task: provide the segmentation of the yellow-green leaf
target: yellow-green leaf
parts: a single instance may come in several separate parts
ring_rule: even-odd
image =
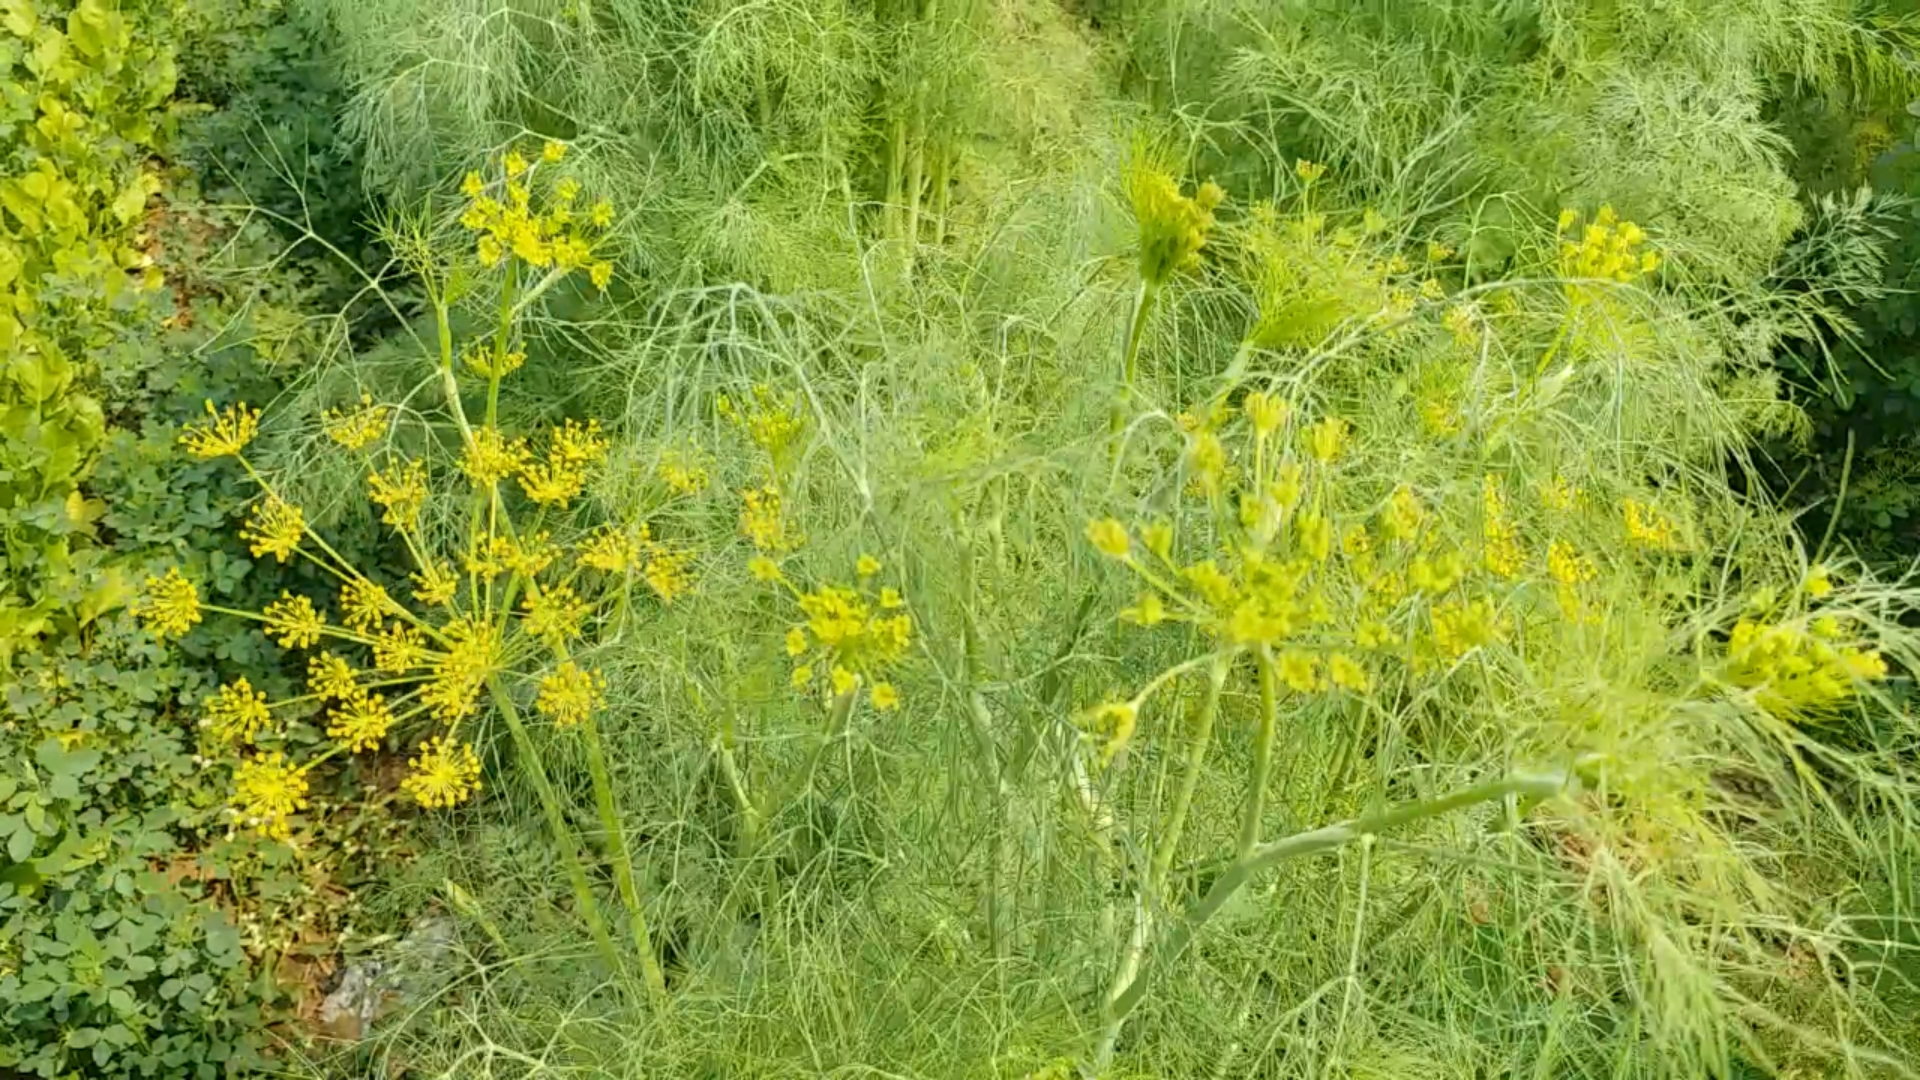
[[[0,0],[0,28],[4,28],[9,34],[24,40],[30,40],[38,26],[38,19],[30,0]]]

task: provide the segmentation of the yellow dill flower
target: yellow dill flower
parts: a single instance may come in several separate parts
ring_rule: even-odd
[[[485,183],[478,171],[469,171],[464,177],[461,187],[461,193],[470,199],[479,197],[485,189]]]
[[[832,692],[835,697],[843,697],[854,692],[858,685],[858,677],[845,667],[837,666],[831,670],[831,682]]]
[[[204,461],[230,455],[237,457],[258,433],[259,410],[249,410],[244,401],[217,413],[211,400],[204,402],[209,420],[203,424],[190,424],[185,426],[178,440],[191,455]]]
[[[1631,222],[1620,222],[1611,206],[1604,206],[1580,234],[1578,240],[1566,239],[1560,244],[1561,272],[1564,277],[1579,279],[1605,279],[1629,284],[1659,266],[1659,256],[1653,252],[1640,250],[1648,238],[1643,229]],[[1569,211],[1562,211],[1560,231],[1567,234],[1575,223]]]
[[[1123,621],[1144,627],[1154,627],[1167,619],[1168,613],[1160,596],[1156,593],[1147,592],[1142,594],[1134,605],[1121,611],[1119,616]]]
[[[284,648],[308,648],[317,643],[327,629],[324,618],[315,608],[310,599],[304,596],[295,596],[283,590],[280,599],[268,604],[261,612],[267,623],[267,633]]]
[[[1630,541],[1643,546],[1660,549],[1676,549],[1681,546],[1674,524],[1659,511],[1650,505],[1630,498],[1623,501],[1622,508],[1624,521]]]
[[[357,451],[379,439],[387,431],[389,411],[385,406],[374,404],[370,395],[362,394],[360,409],[351,412],[330,409],[323,414],[323,428],[329,438],[346,449]]]
[[[589,214],[589,221],[595,228],[604,229],[610,226],[614,218],[615,211],[611,202],[601,199],[594,204]]]
[[[1314,459],[1324,465],[1332,463],[1341,453],[1349,436],[1350,426],[1345,420],[1329,416],[1313,426],[1309,431],[1309,449]]]
[[[559,549],[550,542],[550,535],[543,531],[509,542],[505,547],[503,561],[506,569],[529,579],[536,577],[559,557]]]
[[[1880,653],[1854,645],[1836,645],[1828,634],[1810,633],[1798,622],[1767,623],[1743,617],[1734,627],[1728,638],[1726,679],[1732,684],[1750,690],[1757,705],[1778,716],[1822,715],[1856,695],[1857,683],[1884,680],[1889,669]]]
[[[528,499],[537,505],[563,509],[584,490],[586,479],[585,469],[565,461],[550,460],[544,463],[524,463],[519,470],[519,482]]]
[[[1139,270],[1142,280],[1157,287],[1176,273],[1198,265],[1200,252],[1208,240],[1214,224],[1213,211],[1226,199],[1224,190],[1212,182],[1205,183],[1190,197],[1183,195],[1175,178],[1150,159],[1143,148],[1138,148],[1123,173],[1123,189],[1136,219],[1139,249]]]
[[[439,561],[432,561],[421,570],[410,574],[410,580],[413,585],[412,595],[416,601],[429,607],[439,607],[451,605],[459,589],[459,580],[450,565]]]
[[[1823,565],[1815,565],[1809,572],[1803,586],[1804,590],[1808,596],[1817,599],[1824,598],[1832,592],[1834,587],[1830,574]]]
[[[785,650],[790,657],[798,657],[804,654],[809,648],[809,643],[804,628],[794,627],[788,630],[785,639]]]
[[[395,622],[377,637],[372,645],[375,667],[380,671],[393,674],[403,674],[425,665],[428,655],[423,636],[419,630],[405,623]]]
[[[1270,438],[1284,424],[1288,409],[1286,402],[1263,391],[1255,391],[1247,395],[1243,404],[1244,411],[1259,438]]]
[[[439,656],[433,668],[433,675],[421,692],[421,700],[442,720],[452,722],[472,713],[476,707],[478,694],[488,678],[496,672],[500,657],[500,642],[493,624],[475,615],[451,620],[444,630],[451,643],[446,653]]]
[[[475,487],[487,487],[522,470],[530,456],[523,439],[516,438],[508,440],[494,427],[484,426],[474,431],[464,450],[458,464],[459,469]]]
[[[790,686],[797,690],[804,690],[812,681],[815,673],[811,665],[802,664],[795,668],[790,677]]]
[[[281,751],[272,751],[243,760],[236,768],[231,806],[236,819],[262,837],[284,841],[289,838],[291,829],[290,817],[307,806],[306,794],[308,786],[303,770],[289,764]]]
[[[492,343],[477,343],[463,354],[463,365],[475,375],[490,379],[504,378],[520,369],[526,361],[525,351],[515,350],[508,351],[496,348]]]
[[[1090,522],[1085,529],[1087,538],[1097,551],[1111,558],[1125,560],[1131,554],[1131,542],[1125,526],[1115,519],[1109,518]]]
[[[164,577],[149,576],[145,579],[143,595],[133,604],[132,611],[158,639],[184,636],[202,617],[198,593],[193,583],[183,577],[177,567],[170,567]]]
[[[304,534],[305,525],[303,511],[297,506],[286,503],[273,496],[268,496],[253,506],[248,523],[241,530],[241,538],[249,544],[252,555],[257,558],[270,554],[283,564],[294,554]]]
[[[508,150],[503,159],[503,167],[508,177],[518,177],[527,171],[530,165],[518,149]]]
[[[1403,484],[1394,490],[1382,515],[1382,532],[1391,540],[1410,541],[1417,535],[1425,519],[1425,513],[1417,497],[1410,487]]]
[[[1154,522],[1140,529],[1143,546],[1164,563],[1171,564],[1171,550],[1174,537],[1172,526],[1164,522]]]
[[[848,666],[859,672],[872,671],[898,660],[909,646],[911,635],[911,618],[904,614],[889,617],[876,614],[863,596],[850,589],[827,585],[816,591],[800,595],[798,603],[807,620],[806,628],[821,647],[829,652],[837,664]]]
[[[614,574],[623,573],[636,564],[640,558],[639,545],[631,535],[607,525],[603,525],[579,544],[577,558],[580,565]]]
[[[227,743],[252,743],[258,734],[271,725],[271,716],[266,695],[253,689],[244,676],[229,684],[222,685],[216,693],[202,701],[205,712],[204,723],[218,740]]]
[[[1505,496],[1497,478],[1490,474],[1483,477],[1482,494],[1482,531],[1484,544],[1483,561],[1489,571],[1500,577],[1511,580],[1518,577],[1524,567],[1524,555],[1515,538],[1514,531],[1507,514]]]
[[[879,573],[882,568],[880,560],[868,554],[861,554],[857,560],[856,565],[856,573],[858,577],[865,578],[871,577]]]
[[[401,787],[424,808],[449,808],[466,801],[480,790],[480,765],[471,745],[456,742],[445,736],[437,736],[421,744],[419,756],[409,759],[410,775],[402,780]]]
[[[399,610],[383,587],[364,578],[347,582],[340,590],[339,605],[346,626],[357,631],[370,632],[378,629],[388,614]]]
[[[515,560],[514,544],[505,536],[493,536],[477,543],[463,558],[466,571],[489,583],[508,569],[508,563]]]
[[[1295,537],[1300,550],[1317,562],[1325,562],[1331,555],[1333,543],[1333,527],[1328,519],[1317,513],[1308,512],[1300,515],[1295,524]]]
[[[357,683],[357,673],[347,661],[330,651],[326,651],[310,658],[308,666],[307,688],[310,693],[323,700],[345,700],[358,696],[361,692]]]
[[[591,420],[584,426],[569,418],[551,432],[549,454],[551,459],[579,467],[591,465],[605,458],[610,442],[602,433],[599,420]]]
[[[777,553],[792,550],[799,542],[797,537],[791,530],[783,511],[782,498],[777,488],[769,484],[757,489],[746,489],[741,492],[743,503],[740,515],[740,531],[758,550]]]
[[[1575,586],[1592,579],[1597,572],[1592,560],[1582,554],[1568,542],[1557,539],[1549,543],[1547,555],[1547,566],[1550,577],[1558,584],[1564,586]]]
[[[1471,304],[1455,304],[1447,309],[1442,316],[1442,325],[1449,333],[1456,344],[1466,348],[1473,345],[1479,340],[1479,322],[1476,311]]]
[[[875,709],[881,711],[891,711],[897,708],[900,702],[900,697],[897,689],[891,682],[878,682],[872,688],[870,695],[870,701]]]
[[[525,632],[556,649],[563,647],[567,641],[579,637],[590,608],[567,584],[559,584],[544,588],[530,583],[522,603],[523,611],[522,624]]]
[[[1441,656],[1449,660],[1458,658],[1476,648],[1496,643],[1504,639],[1504,630],[1498,614],[1492,603],[1485,599],[1476,599],[1470,602],[1448,601],[1435,607],[1430,616],[1435,646]]]
[[[692,589],[692,552],[670,549],[662,545],[655,544],[650,547],[650,552],[643,576],[649,587],[663,603],[669,604]]]
[[[558,163],[563,160],[568,149],[566,145],[556,140],[548,139],[542,147],[542,160],[548,163]]]
[[[483,265],[490,268],[498,265],[504,257],[505,252],[497,237],[486,235],[481,237],[477,240],[475,250],[476,256]]]
[[[700,460],[698,452],[692,448],[668,450],[664,452],[656,469],[657,476],[675,493],[684,496],[694,496],[704,491],[710,482],[709,473]]]
[[[596,260],[588,267],[589,279],[596,289],[605,290],[611,283],[614,273],[614,266],[612,262],[605,260]]]
[[[428,493],[427,478],[424,465],[419,460],[408,460],[383,471],[375,471],[368,475],[369,500],[385,509],[381,520],[386,524],[403,529],[410,529],[415,525]]]
[[[1318,690],[1322,687],[1318,657],[1296,650],[1285,650],[1276,660],[1276,673],[1285,686],[1297,693],[1310,693]]]
[[[326,732],[349,752],[377,750],[396,720],[382,695],[361,693],[345,699],[333,712]]]
[[[766,582],[774,582],[782,580],[784,576],[777,563],[765,556],[757,556],[749,560],[748,567],[751,576],[756,580]]]
[[[1209,429],[1202,429],[1192,434],[1189,439],[1187,457],[1187,466],[1192,475],[1192,484],[1201,493],[1212,495],[1220,490],[1226,479],[1228,464],[1227,452],[1217,433]]]
[[[881,588],[879,599],[879,606],[884,610],[890,610],[902,607],[905,603],[904,599],[898,589],[890,586]]]
[[[1328,673],[1333,685],[1342,689],[1358,693],[1365,693],[1370,688],[1370,679],[1364,667],[1351,657],[1343,653],[1335,653],[1328,660]]]
[[[1082,716],[1082,725],[1101,740],[1101,762],[1108,765],[1129,745],[1137,727],[1138,707],[1130,702],[1105,702]]]
[[[536,710],[562,728],[571,727],[585,720],[589,714],[604,705],[605,679],[598,670],[587,672],[570,659],[563,662],[551,673],[541,678],[535,704]]]

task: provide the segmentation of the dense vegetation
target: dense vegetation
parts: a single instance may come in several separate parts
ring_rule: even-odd
[[[1918,24],[1898,5],[1831,1],[914,0],[275,0],[0,0],[0,296],[0,672],[0,1076],[1485,1077],[1901,1077],[1920,1071],[1920,733],[1910,708],[1920,590],[1913,585],[1914,213]]]

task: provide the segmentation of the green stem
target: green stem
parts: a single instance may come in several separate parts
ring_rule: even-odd
[[[526,774],[532,780],[550,830],[561,853],[563,865],[582,916],[587,922],[589,931],[611,970],[620,968],[619,956],[586,876],[575,837],[567,824],[557,795],[552,787],[537,750],[516,707],[496,676],[488,678],[487,687],[508,725]]]
[[[1174,805],[1162,828],[1161,842],[1155,852],[1148,890],[1156,904],[1164,902],[1164,889],[1204,767],[1223,685],[1229,670],[1229,659],[1223,657],[1214,659],[1208,673],[1208,685],[1195,722],[1184,765],[1184,772]]]
[[[1158,969],[1179,960],[1198,931],[1254,876],[1288,859],[1333,850],[1363,836],[1379,834],[1421,820],[1480,803],[1503,799],[1511,795],[1544,800],[1563,791],[1568,781],[1566,774],[1514,774],[1429,800],[1402,804],[1381,812],[1297,834],[1259,846],[1229,866],[1200,901],[1184,915],[1152,962],[1113,999],[1097,1060],[1102,1068],[1109,1062],[1122,1024],[1142,999]]]
[[[581,723],[595,801],[602,828],[607,838],[609,856],[614,866],[617,887],[628,913],[629,932],[641,963],[643,977],[651,994],[660,999],[665,993],[664,976],[654,951],[622,820],[618,811],[597,723],[590,711]]]
[[[1277,695],[1275,661],[1269,649],[1262,648],[1257,656],[1261,713],[1253,766],[1237,852],[1238,857],[1245,858],[1258,844],[1270,778],[1272,757],[1277,725]]]
[[[1143,279],[1136,294],[1133,311],[1123,346],[1121,370],[1122,382],[1119,395],[1114,405],[1109,429],[1116,435],[1124,425],[1127,406],[1133,397],[1138,371],[1138,359],[1145,326],[1157,299],[1158,287],[1153,283]]]

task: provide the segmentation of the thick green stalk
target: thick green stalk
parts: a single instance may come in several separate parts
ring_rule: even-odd
[[[1102,1070],[1110,1061],[1122,1025],[1147,992],[1157,969],[1178,960],[1199,930],[1253,877],[1287,859],[1333,850],[1363,836],[1380,834],[1401,826],[1476,804],[1516,796],[1540,799],[1550,798],[1565,789],[1568,779],[1565,774],[1516,774],[1428,800],[1402,804],[1381,812],[1294,835],[1259,846],[1230,865],[1195,906],[1186,913],[1152,960],[1109,1004],[1106,1028],[1095,1060]]]
[[[1261,711],[1260,724],[1255,746],[1253,766],[1237,850],[1237,857],[1245,858],[1258,844],[1270,778],[1272,757],[1277,725],[1277,695],[1275,662],[1270,650],[1262,647],[1257,658]]]
[[[664,976],[654,952],[621,816],[618,811],[597,723],[590,711],[582,722],[583,733],[595,801],[602,828],[607,837],[609,855],[614,867],[617,887],[628,912],[629,932],[641,963],[643,976],[650,992],[657,997],[665,996]]]
[[[611,970],[619,970],[620,959],[585,873],[576,840],[567,824],[556,793],[552,787],[537,750],[514,703],[494,675],[488,679],[488,690],[506,721],[527,775],[532,780],[550,830],[561,853],[563,865],[582,916],[587,922],[589,931]]]
[[[1138,371],[1138,359],[1145,326],[1157,299],[1158,285],[1143,278],[1136,294],[1133,313],[1130,319],[1122,353],[1120,394],[1114,405],[1110,426],[1112,432],[1118,433],[1125,421],[1126,411],[1134,392]]]

